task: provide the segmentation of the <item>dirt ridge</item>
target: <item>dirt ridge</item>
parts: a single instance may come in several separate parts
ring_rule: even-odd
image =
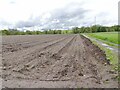
[[[112,73],[109,73],[110,69],[111,71],[111,67],[108,62],[108,64],[105,64],[109,61],[107,61],[105,53],[96,46],[88,39],[83,36],[76,34],[78,35],[72,35],[54,36],[54,35],[47,38],[46,43],[42,44],[37,44],[32,47],[28,47],[27,49],[22,49],[15,52],[10,52],[8,55],[7,52],[3,52],[3,73],[2,78],[4,79],[3,86],[6,87],[14,87],[10,83],[13,81],[23,82],[22,81],[29,86],[32,82],[29,82],[25,83],[27,81],[34,81],[37,83],[32,86],[34,87],[38,87],[37,84],[44,82],[45,83],[46,81],[46,84],[42,85],[43,86],[39,85],[39,87],[44,87],[47,85],[48,88],[51,87],[50,84],[54,88],[61,87],[82,87],[86,88],[90,87],[91,88],[96,87],[100,88],[101,87],[116,87],[118,86],[117,81],[112,78],[116,77],[117,73],[116,72]],[[47,36],[43,37],[39,36],[39,40],[45,40]],[[23,87],[24,85],[20,83],[19,82],[18,87]],[[5,38],[4,41],[9,41],[9,38]],[[34,37],[33,36],[29,42],[31,42],[32,38],[34,41]],[[16,38],[14,42],[15,42],[19,39]],[[69,84],[62,84],[66,82]],[[25,38],[27,41],[27,36]],[[48,85],[47,83],[49,83],[51,83]],[[15,83],[12,84],[16,85]],[[56,86],[53,85],[54,83]],[[22,44],[22,39],[21,42]]]

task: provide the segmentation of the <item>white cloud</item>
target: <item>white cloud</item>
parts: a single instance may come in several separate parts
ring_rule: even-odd
[[[55,28],[55,29],[64,27],[67,28],[75,26],[90,25],[94,24],[94,18],[96,17],[97,24],[108,25],[112,25],[117,24],[118,20],[118,1],[120,0],[0,0],[0,29],[8,27],[16,27],[14,28],[20,27],[20,28],[24,27],[28,28],[28,26],[37,28],[35,27],[42,28]]]

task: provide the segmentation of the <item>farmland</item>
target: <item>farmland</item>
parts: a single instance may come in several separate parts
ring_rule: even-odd
[[[116,79],[114,78],[118,75],[116,71],[111,71],[111,65],[110,67],[109,62],[106,58],[105,52],[96,46],[88,39],[81,35],[77,34],[71,34],[69,35],[29,35],[3,36],[2,39],[2,52],[3,76],[2,74],[3,82],[3,87],[17,87],[41,88],[45,87],[52,88],[83,88],[102,88],[100,87],[107,88],[114,88],[118,87],[118,84]]]

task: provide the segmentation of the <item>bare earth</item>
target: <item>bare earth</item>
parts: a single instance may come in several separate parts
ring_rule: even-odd
[[[106,56],[103,51],[102,51],[96,46],[91,43],[91,41],[84,37],[79,35],[34,35],[32,36],[27,35],[23,36],[3,36],[2,39],[2,76],[3,80],[2,87],[15,88],[116,88],[118,87],[118,83],[116,79],[114,78],[117,76],[117,72],[111,70],[111,66],[107,60],[106,61]]]

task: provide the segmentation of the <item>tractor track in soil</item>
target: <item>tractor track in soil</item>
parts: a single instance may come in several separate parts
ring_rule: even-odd
[[[77,88],[94,88],[92,87],[98,88],[102,88],[100,87],[107,88],[113,88],[113,87],[117,88],[118,86],[117,80],[113,79],[117,76],[117,72],[115,72],[115,71],[111,73],[111,66],[110,66],[108,61],[106,58],[105,52],[101,50],[96,46],[88,39],[83,36],[79,35],[65,35],[59,36],[61,35],[54,35],[48,36],[44,35],[46,36],[42,36],[42,39],[40,38],[41,36],[37,36],[37,38],[31,37],[31,38],[28,43],[27,45],[30,47],[26,48],[22,47],[22,49],[17,49],[17,50],[13,52],[9,50],[7,50],[6,45],[8,46],[12,44],[13,43],[6,43],[10,40],[7,38],[3,39],[3,52],[4,50],[2,57],[3,57],[2,61],[3,65],[2,64],[3,70],[2,76],[3,80],[3,87],[30,87],[35,88],[39,87],[39,88],[43,87],[54,88],[61,88],[65,87],[70,88],[68,87]],[[18,43],[22,45],[22,39],[19,43],[17,38],[13,41],[15,45],[16,44]],[[25,37],[24,35],[25,41],[24,39],[23,42],[27,42],[25,40],[29,39],[26,35]],[[16,85],[16,81],[18,82]],[[38,41],[39,38],[39,43]],[[15,47],[10,47],[13,48]]]

